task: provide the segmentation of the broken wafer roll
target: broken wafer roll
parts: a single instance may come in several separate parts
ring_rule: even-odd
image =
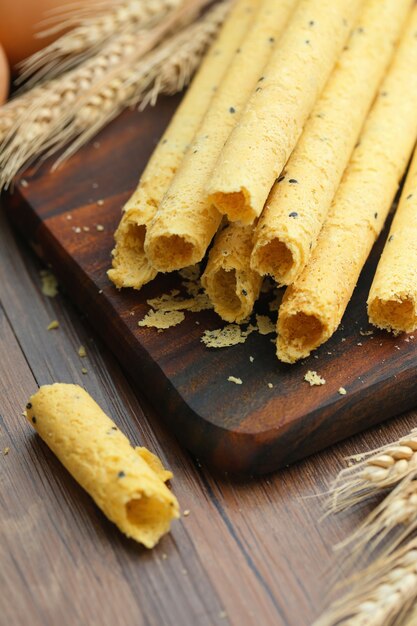
[[[348,42],[338,61],[337,65],[323,91],[285,168],[285,173],[279,177],[270,194],[256,229],[250,267],[264,275],[271,275],[279,285],[288,285],[295,281],[308,262],[349,159],[361,130],[362,126],[393,53],[393,42],[398,41],[412,6],[412,0],[367,0]]]
[[[43,385],[30,399],[26,409],[27,419],[45,442],[75,479],[91,496],[102,511],[123,533],[151,549],[168,530],[172,520],[179,517],[178,501],[164,483],[173,476],[170,472],[166,471],[157,457],[145,449],[132,447],[127,438],[101,409],[85,390],[76,385],[66,384]]]
[[[252,22],[253,13],[260,0],[237,0],[215,41],[212,45],[187,91],[173,118],[150,159],[141,177],[137,188],[124,207],[122,219],[115,235],[116,246],[113,252],[112,267],[108,272],[109,279],[118,287],[131,287],[138,289],[155,277],[157,272],[147,258],[144,249],[144,242],[147,226],[152,219],[206,111],[211,99],[229,64]],[[224,13],[227,6],[213,9]]]
[[[368,313],[370,322],[380,328],[396,332],[412,332],[417,330],[417,151],[416,151],[408,173],[401,197],[370,291],[368,302]]]
[[[272,52],[274,42],[278,39],[290,16],[297,0],[262,0],[258,3],[258,9],[252,17],[252,25],[225,75],[195,136],[193,141],[151,223],[148,227],[145,240],[145,252],[155,268],[164,272],[175,270],[199,262],[203,257],[223,218],[207,199],[205,188],[220,151],[234,126],[262,71]]]
[[[302,131],[303,127],[337,60],[361,7],[363,0],[301,0],[270,61],[258,79],[258,85],[220,155],[215,169],[207,187],[207,194],[220,212],[227,215],[229,220],[250,224],[260,215],[274,182],[283,169]]]
[[[229,322],[240,322],[251,314],[255,302],[259,295],[262,282],[262,276],[250,269],[250,255],[252,248],[253,230],[251,226],[243,226],[236,224],[230,224],[218,233],[209,254],[209,258],[205,271],[202,276],[201,281],[217,313],[225,320]]]
[[[412,12],[407,27],[376,101],[370,112],[362,133],[332,204],[329,214],[309,263],[295,283],[288,288],[279,311],[277,353],[279,359],[291,363],[306,356],[330,337],[339,325],[370,251],[383,226],[411,154],[417,135],[417,12],[417,6]]]

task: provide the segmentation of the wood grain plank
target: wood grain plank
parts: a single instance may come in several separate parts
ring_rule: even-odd
[[[88,145],[57,172],[49,173],[50,162],[25,173],[28,185],[18,186],[16,193],[8,198],[8,212],[28,239],[35,242],[38,252],[51,262],[73,300],[90,318],[93,324],[122,364],[150,399],[157,398],[162,416],[176,416],[165,420],[185,446],[207,464],[224,471],[246,474],[261,474],[285,465],[417,405],[417,341],[410,337],[396,337],[378,330],[367,336],[361,334],[368,326],[365,302],[383,239],[376,246],[363,272],[340,328],[328,342],[307,359],[290,367],[277,361],[270,337],[253,333],[246,342],[225,351],[208,350],[201,343],[202,330],[217,328],[223,324],[211,310],[195,316],[187,313],[185,322],[163,333],[147,328],[139,328],[137,323],[149,309],[146,300],[181,286],[177,275],[162,275],[138,293],[131,290],[117,291],[106,277],[113,245],[112,234],[118,222],[121,207],[135,186],[138,175],[178,101],[165,101],[141,114],[127,111],[101,133],[97,142]],[[308,370],[317,370],[326,381],[324,386],[309,388],[303,377]],[[241,378],[244,385],[233,385],[228,380],[230,375]],[[265,299],[257,305],[257,313],[268,312]],[[343,386],[349,392],[343,397],[337,392]]]

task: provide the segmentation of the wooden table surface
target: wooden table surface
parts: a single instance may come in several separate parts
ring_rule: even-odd
[[[321,521],[322,500],[309,497],[321,493],[344,464],[343,457],[384,443],[403,434],[415,424],[416,412],[403,416],[268,477],[242,483],[211,474],[164,430],[154,410],[143,400],[94,333],[94,327],[75,310],[64,293],[50,299],[41,294],[38,259],[11,229],[4,214],[0,212],[0,497],[0,623],[9,626],[123,625],[190,626],[225,624],[268,626],[308,626],[333,596],[332,584],[347,575],[344,554],[335,554],[331,548],[363,519],[364,509]],[[96,507],[21,416],[22,409],[38,385],[55,381],[81,383],[136,444],[144,445],[155,451],[174,472],[172,486],[183,510],[188,508],[191,514],[174,523],[171,531],[152,552],[123,537]],[[52,319],[60,320],[59,330],[45,330]],[[78,354],[79,345],[87,346],[87,358],[81,360]]]

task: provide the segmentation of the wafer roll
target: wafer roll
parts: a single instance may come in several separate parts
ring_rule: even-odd
[[[417,330],[417,150],[411,165],[385,247],[377,268],[368,299],[368,312],[370,322],[380,328],[396,332],[412,332]]]
[[[389,71],[367,120],[358,145],[354,151],[330,210],[328,218],[322,230],[309,264],[294,284],[287,289],[279,312],[277,354],[282,361],[293,362],[308,355],[311,351],[329,338],[339,325],[356,283],[374,242],[381,231],[409,159],[417,136],[417,8],[412,13],[406,30]]]
[[[250,267],[264,275],[270,274],[280,285],[289,285],[296,279],[308,262],[327,214],[368,112],[393,53],[393,43],[398,40],[412,5],[412,0],[367,0],[348,42],[321,96],[316,104],[297,145],[285,168],[285,172],[274,185],[257,226]]]
[[[105,414],[85,390],[76,385],[64,384],[54,384],[41,387],[30,399],[26,409],[27,419],[45,442],[75,479],[91,496],[102,511],[123,533],[151,549],[169,529],[172,519],[179,517],[178,501],[164,483],[173,475],[164,469],[159,459],[145,448],[133,448],[126,437]]]
[[[170,271],[194,264],[202,259],[212,238],[218,229],[222,218],[206,197],[205,186],[225,141],[233,128],[264,67],[270,56],[275,42],[279,37],[289,18],[297,0],[262,0],[253,19],[253,25],[242,43],[212,101],[207,113],[152,222],[148,227],[145,242],[145,251],[153,266],[162,272]]]
[[[151,157],[135,191],[123,208],[123,216],[115,235],[116,246],[113,252],[112,268],[108,273],[109,278],[118,287],[132,287],[138,289],[155,277],[157,272],[148,261],[144,251],[144,242],[147,224],[151,221],[206,111],[214,93],[253,20],[253,13],[259,5],[260,0],[237,0],[214,43],[207,54],[168,127]]]
[[[269,63],[260,77],[258,88],[251,97],[240,120],[223,149],[207,188],[207,194],[221,213],[226,214],[230,221],[239,221],[245,224],[252,223],[260,215],[274,182],[283,169],[300,135],[307,118],[326,82],[356,19],[362,0],[301,0],[290,23]]]
[[[201,281],[217,313],[225,320],[229,322],[240,322],[251,314],[255,302],[259,295],[262,282],[262,276],[250,269],[250,253],[252,249],[253,230],[251,226],[242,226],[238,224],[229,224],[217,236],[210,252],[208,262],[205,271],[202,276]]]

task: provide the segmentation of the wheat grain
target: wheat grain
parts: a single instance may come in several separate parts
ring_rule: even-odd
[[[26,100],[27,108],[15,121],[3,142],[3,148],[0,158],[0,186],[7,186],[20,168],[42,152],[49,154],[80,135],[66,156],[89,138],[126,106],[155,96],[155,89],[166,92],[171,92],[181,87],[198,63],[204,49],[213,37],[225,15],[229,2],[218,5],[208,13],[195,25],[184,29],[143,58],[144,54],[150,50],[178,25],[193,19],[197,10],[206,4],[207,0],[190,0],[162,23],[147,33],[138,44],[133,34],[121,34],[98,55],[63,77],[37,87],[37,95]],[[19,106],[16,98],[15,107]]]
[[[391,554],[375,561],[368,569],[361,572],[354,577],[352,590],[335,602],[330,607],[321,618],[314,622],[313,626],[334,626],[338,625],[353,626],[399,626],[409,619],[410,614],[417,597],[417,540],[413,540],[403,547],[395,551]],[[409,620],[408,625],[415,624]]]
[[[49,80],[74,67],[84,60],[93,56],[116,35],[127,32],[137,32],[143,29],[153,26],[164,18],[171,10],[180,5],[181,0],[121,0],[114,2],[92,2],[92,7],[96,9],[96,14],[92,16],[89,12],[85,17],[85,12],[81,12],[79,8],[71,12],[69,16],[57,15],[55,19],[61,18],[57,26],[41,32],[38,36],[48,36],[57,31],[71,27],[70,31],[65,33],[50,44],[24,61],[20,66],[21,73],[19,79],[19,84],[26,81],[25,88],[30,87],[35,83],[45,79]]]
[[[348,508],[397,484],[404,478],[413,474],[417,469],[417,429],[413,429],[409,434],[397,441],[365,454],[360,462],[341,471],[331,487],[329,493],[328,506],[331,512],[337,512]]]

